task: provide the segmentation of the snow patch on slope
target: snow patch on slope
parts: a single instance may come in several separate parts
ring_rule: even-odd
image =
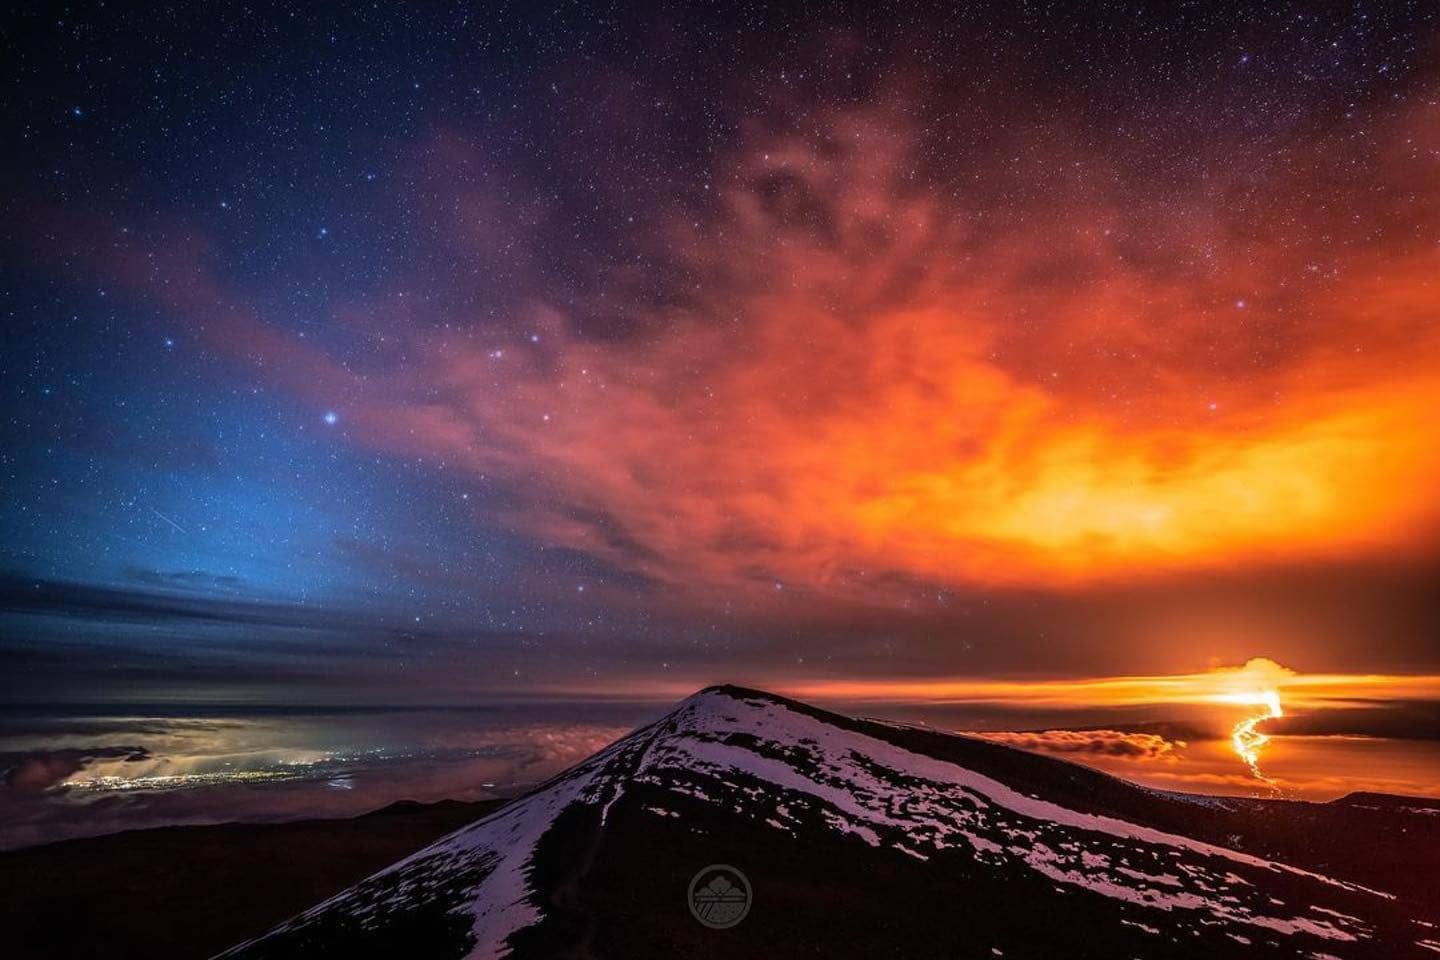
[[[968,847],[977,861],[997,866],[1018,863],[1056,882],[1149,909],[1206,913],[1219,922],[1246,924],[1288,935],[1305,934],[1332,941],[1352,941],[1370,934],[1364,921],[1330,910],[1324,919],[1304,915],[1280,916],[1237,870],[1286,873],[1348,891],[1390,896],[1320,874],[1111,817],[1080,812],[1021,793],[990,777],[824,721],[767,699],[737,699],[719,692],[706,692],[684,703],[663,732],[647,744],[643,760],[630,774],[636,780],[710,802],[733,804],[743,813],[748,795],[733,784],[736,773],[779,788],[772,800],[805,796],[818,801],[822,820],[838,832],[857,835],[871,846],[883,846],[882,833],[898,838],[888,844],[911,856],[926,856],[921,850]]]

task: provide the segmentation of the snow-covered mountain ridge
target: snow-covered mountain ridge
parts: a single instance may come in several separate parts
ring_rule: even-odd
[[[831,956],[1197,956],[1396,957],[1440,955],[1440,932],[1395,892],[1214,842],[1214,823],[1193,831],[1174,828],[1212,811],[1073,765],[966,738],[845,718],[756,691],[720,686],[699,692],[667,714],[501,809],[224,956],[229,957],[401,955],[417,957],[757,955],[786,956],[812,946]],[[710,931],[692,920],[685,905],[686,883],[696,870],[717,861],[744,869],[755,890],[753,913],[732,930]]]

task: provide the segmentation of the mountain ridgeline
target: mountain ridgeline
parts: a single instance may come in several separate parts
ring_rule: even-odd
[[[1430,958],[1440,957],[1439,818],[1428,805],[1371,802],[1306,803],[1190,796],[1147,789],[1072,763],[966,737],[842,716],[759,691],[715,686],[499,810],[406,858],[260,937],[222,954],[230,960],[337,957],[476,958],[826,957],[1091,958],[1181,957]],[[718,863],[744,876],[752,903],[739,924],[715,930],[691,914],[692,882]]]

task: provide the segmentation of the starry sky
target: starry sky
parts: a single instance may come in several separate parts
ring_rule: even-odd
[[[718,680],[817,691],[958,677],[1160,675],[1267,657],[1299,672],[1440,675],[1436,414],[1440,391],[1440,21],[1431,3],[700,4],[34,5],[4,14],[0,237],[0,690],[24,702],[465,703],[492,696],[670,697]]]

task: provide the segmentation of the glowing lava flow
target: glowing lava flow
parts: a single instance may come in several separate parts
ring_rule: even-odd
[[[1263,721],[1284,716],[1277,690],[1272,689],[1255,695],[1253,699],[1236,698],[1236,702],[1265,706],[1265,711],[1236,723],[1232,733],[1232,744],[1236,753],[1247,765],[1257,779],[1269,781],[1260,771],[1258,760],[1262,750],[1270,738],[1256,729]]]

